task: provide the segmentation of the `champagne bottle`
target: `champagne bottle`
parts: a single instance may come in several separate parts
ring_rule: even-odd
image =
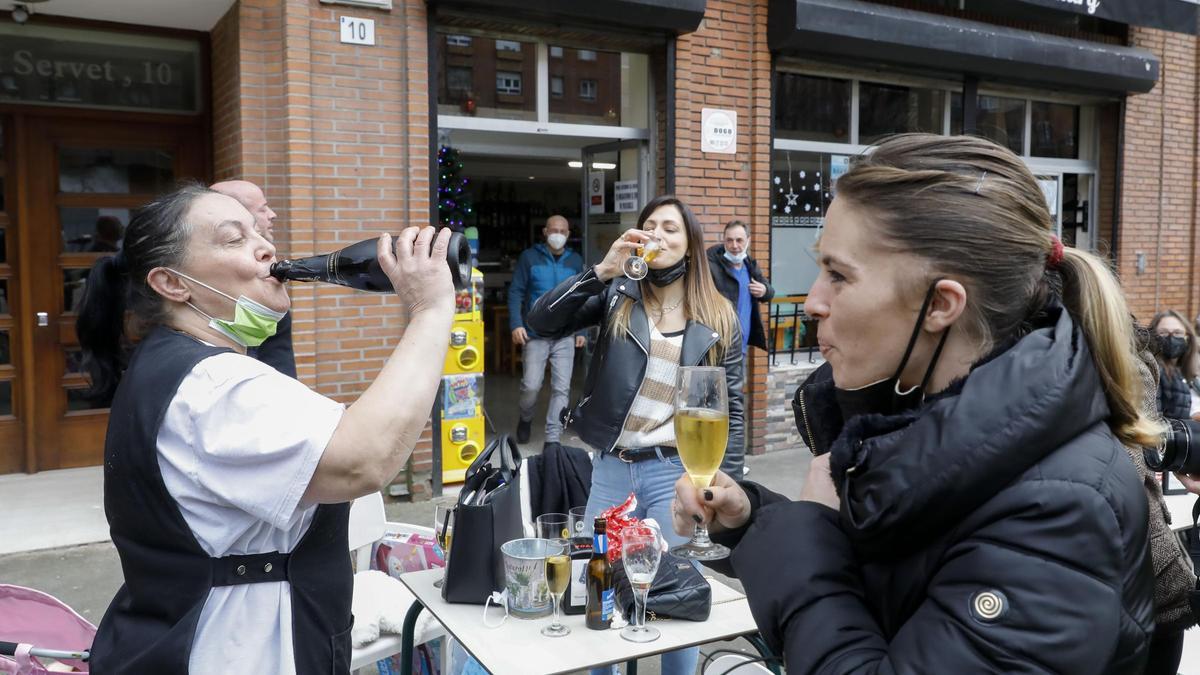
[[[608,559],[608,545],[606,531],[606,520],[602,517],[596,517],[594,522],[593,551],[587,567],[587,589],[586,622],[587,629],[606,630],[610,628],[614,609],[614,594],[611,569]]]
[[[393,292],[393,286],[379,264],[376,255],[378,237],[358,242],[333,253],[292,260],[278,261],[271,266],[270,274],[281,281],[317,281],[336,284],[364,291],[379,292]],[[471,277],[470,259],[471,255],[469,244],[462,234],[453,231],[448,242],[447,260],[455,288],[461,290],[469,285]]]

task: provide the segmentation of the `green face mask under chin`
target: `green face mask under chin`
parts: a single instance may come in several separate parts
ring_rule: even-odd
[[[209,326],[244,347],[258,347],[267,339],[276,333],[278,323],[286,313],[273,310],[243,295],[236,299],[198,280],[174,270],[169,270],[179,276],[189,280],[235,302],[235,315],[233,320],[220,319],[207,314],[191,303],[187,303],[191,308],[209,320]]]

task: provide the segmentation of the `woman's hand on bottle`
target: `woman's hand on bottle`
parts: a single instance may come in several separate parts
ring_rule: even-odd
[[[740,528],[748,522],[751,511],[751,504],[744,490],[729,475],[719,471],[714,477],[708,488],[697,489],[686,472],[675,483],[675,498],[672,505],[673,527],[679,535],[690,536],[697,524],[708,523],[710,534]]]
[[[625,260],[635,253],[638,248],[651,239],[648,233],[638,228],[631,228],[621,235],[612,245],[602,261],[595,266],[595,272],[600,281],[607,281],[623,274],[623,264]]]
[[[430,308],[453,311],[455,293],[447,260],[448,243],[451,232],[449,228],[419,227],[412,226],[404,229],[396,238],[393,248],[391,235],[385,234],[378,239],[377,257],[381,267],[392,283],[396,293],[404,303],[410,313],[417,313]]]

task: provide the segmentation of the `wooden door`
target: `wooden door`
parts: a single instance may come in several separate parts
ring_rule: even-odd
[[[19,345],[18,335],[14,330],[14,319],[10,307],[10,298],[16,298],[15,266],[10,258],[14,248],[8,244],[16,239],[13,224],[16,220],[18,172],[15,162],[15,127],[12,118],[0,114],[0,474],[16,472],[24,469],[25,461],[23,437],[23,411],[19,410],[18,383],[17,352]]]
[[[117,251],[133,210],[174,186],[179,179],[203,177],[205,168],[203,136],[195,126],[62,118],[28,119],[23,135],[26,205],[19,226],[21,264],[17,278],[21,289],[20,311],[13,317],[26,336],[21,390],[30,405],[22,408],[27,418],[26,442],[32,444],[33,466],[25,470],[44,470],[101,464],[109,402],[87,397],[75,323],[90,267],[98,259]]]

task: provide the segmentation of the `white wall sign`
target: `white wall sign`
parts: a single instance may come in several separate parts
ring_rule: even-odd
[[[614,183],[614,194],[615,212],[621,213],[628,212],[636,212],[639,210],[638,201],[638,180],[631,180],[629,181],[618,181]]]
[[[375,45],[375,21],[371,19],[365,19],[356,17],[340,16],[340,42],[350,44]]]
[[[702,152],[707,152],[727,154],[735,154],[737,144],[737,111],[729,110],[702,108],[702,129],[701,148]]]
[[[1057,216],[1058,210],[1058,178],[1050,178],[1048,179],[1038,179],[1038,182],[1044,194],[1051,216]]]
[[[601,214],[605,213],[605,175],[603,171],[593,171],[588,173],[588,214]]]

